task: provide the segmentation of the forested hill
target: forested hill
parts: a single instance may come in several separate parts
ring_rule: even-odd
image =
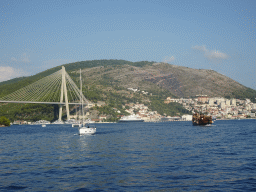
[[[230,98],[249,98],[255,103],[256,91],[246,87],[231,79],[212,70],[195,69],[168,64],[144,61],[138,62],[133,62],[122,60],[96,60],[92,61],[84,61],[67,64],[64,65],[69,75],[79,87],[79,72],[82,68],[83,89],[83,93],[87,99],[95,103],[106,103],[100,107],[96,106],[90,110],[91,118],[97,118],[101,115],[107,115],[107,121],[118,121],[121,115],[128,115],[125,110],[126,104],[137,103],[143,104],[148,107],[151,111],[156,111],[161,115],[168,115],[172,116],[186,114],[191,114],[191,112],[184,109],[182,105],[178,103],[173,103],[165,104],[164,101],[167,97],[180,98],[189,98],[194,97],[199,94],[203,94],[212,97],[216,96]],[[17,120],[36,121],[42,119],[52,121],[58,119],[58,105],[30,104],[14,104],[0,103],[0,116],[5,116],[12,121]],[[47,70],[33,76],[13,79],[5,82],[0,83],[0,98],[51,74],[61,69],[61,65]],[[134,92],[128,89],[130,87],[141,91]],[[71,115],[77,110],[71,107]],[[63,119],[65,119],[65,113],[63,113]]]
[[[256,90],[248,88],[231,79],[212,70],[195,69],[168,64],[145,61],[133,62],[122,60],[94,60],[92,61],[82,61],[73,63],[65,64],[66,70],[74,80],[78,82],[78,73],[79,69],[82,69],[84,81],[88,86],[98,86],[102,85],[104,87],[118,87],[118,89],[137,88],[151,93],[154,95],[165,93],[166,96],[181,97],[193,97],[199,94],[207,95],[210,97],[218,96],[223,97],[244,99],[245,98],[249,98],[255,101],[256,94]],[[61,65],[57,67],[52,68],[33,76],[20,78],[15,79],[0,83],[0,97],[1,97],[29,84],[55,72],[56,71],[61,69]]]

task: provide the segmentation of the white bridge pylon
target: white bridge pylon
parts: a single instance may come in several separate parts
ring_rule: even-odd
[[[66,71],[64,66],[62,66],[62,69],[33,83],[22,88],[4,97],[0,98],[0,102],[9,103],[26,103],[49,104],[59,104],[59,120],[61,120],[62,114],[62,109],[65,104],[67,115],[67,121],[70,117],[69,105],[81,105],[81,99],[86,106],[89,102],[80,91],[80,90],[71,78]]]

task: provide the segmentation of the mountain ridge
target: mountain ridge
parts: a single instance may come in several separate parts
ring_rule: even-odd
[[[246,87],[232,79],[212,70],[200,69],[196,69],[163,63],[157,63],[153,62],[153,63],[146,64],[139,66],[130,65],[128,64],[112,66],[94,67],[82,70],[86,75],[85,80],[89,83],[91,78],[91,81],[97,81],[102,80],[106,83],[107,80],[110,86],[116,86],[126,88],[126,89],[130,87],[135,88],[139,87],[139,88],[149,92],[153,89],[159,89],[168,91],[172,95],[178,97],[193,97],[200,94],[207,95],[210,97],[227,97],[242,98],[244,93],[250,90],[254,94],[246,95],[251,98],[255,98],[255,90]]]
[[[174,97],[194,97],[200,94],[207,95],[210,97],[215,97],[219,96],[222,97],[239,98],[248,97],[251,99],[255,99],[256,95],[255,96],[256,91],[241,84],[232,79],[213,70],[201,69],[197,69],[180,66],[164,63],[160,63],[149,61],[132,62],[124,60],[94,60],[90,61],[82,61],[63,65],[68,73],[78,82],[78,77],[77,73],[81,67],[82,70],[84,81],[87,85],[93,84],[95,85],[114,86],[120,87],[126,89],[130,87],[135,88],[139,88],[156,95],[157,92],[164,91]],[[31,83],[60,69],[61,65],[56,67],[51,68],[32,76],[19,78],[0,83],[0,88],[1,90],[0,97],[16,90],[23,85],[25,86]],[[247,92],[251,94],[246,95]]]
[[[80,67],[82,69],[83,89],[84,96],[89,100],[95,103],[106,103],[100,107],[96,106],[90,110],[90,114],[96,114],[89,118],[95,118],[101,115],[107,115],[109,121],[118,121],[121,115],[128,115],[125,111],[126,104],[136,103],[143,104],[153,111],[158,111],[160,115],[170,115],[172,116],[192,113],[187,110],[179,103],[173,103],[165,104],[164,101],[167,97],[178,98],[192,98],[199,94],[207,95],[210,97],[221,97],[242,99],[249,98],[255,104],[256,90],[251,89],[244,86],[230,78],[223,75],[212,70],[200,69],[196,69],[180,66],[170,64],[144,61],[138,62],[133,62],[122,60],[95,60],[91,61],[85,61],[67,64],[64,65],[69,75],[79,88]],[[53,121],[58,118],[58,105],[30,104],[22,104],[4,103],[0,105],[0,115],[6,116],[11,120],[23,120],[36,121],[42,119]],[[36,81],[61,69],[61,65],[31,76],[14,79],[0,84],[0,98]],[[75,108],[71,109],[71,114],[75,112]],[[127,88],[133,88],[137,92]],[[62,118],[66,118],[65,113]]]

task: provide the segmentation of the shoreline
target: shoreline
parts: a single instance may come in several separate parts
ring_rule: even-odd
[[[190,120],[186,121],[187,120],[173,120],[169,121],[149,121],[139,122],[142,123],[154,123],[169,122],[191,122]],[[217,119],[213,121],[216,121],[231,120],[256,120],[256,118],[245,118],[243,119]],[[96,122],[94,123],[90,123],[93,124],[101,124],[116,123],[120,123],[118,122]],[[12,124],[9,126],[14,125],[36,125],[34,124]],[[6,127],[8,126],[0,125],[0,127]],[[56,125],[54,124],[48,124],[51,125]],[[39,125],[43,125],[41,124],[36,124]],[[129,123],[128,121],[127,123]],[[67,125],[66,123],[65,125]]]

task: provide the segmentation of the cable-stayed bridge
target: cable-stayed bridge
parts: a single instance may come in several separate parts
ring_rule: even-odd
[[[67,115],[68,121],[70,118],[69,105],[81,105],[82,102],[86,106],[89,102],[84,96],[81,91],[74,82],[65,70],[65,66],[62,66],[62,69],[33,83],[18,90],[10,94],[0,98],[0,102],[5,103],[23,103],[46,104],[59,104],[59,120],[61,120],[62,114],[62,108],[65,104]]]

